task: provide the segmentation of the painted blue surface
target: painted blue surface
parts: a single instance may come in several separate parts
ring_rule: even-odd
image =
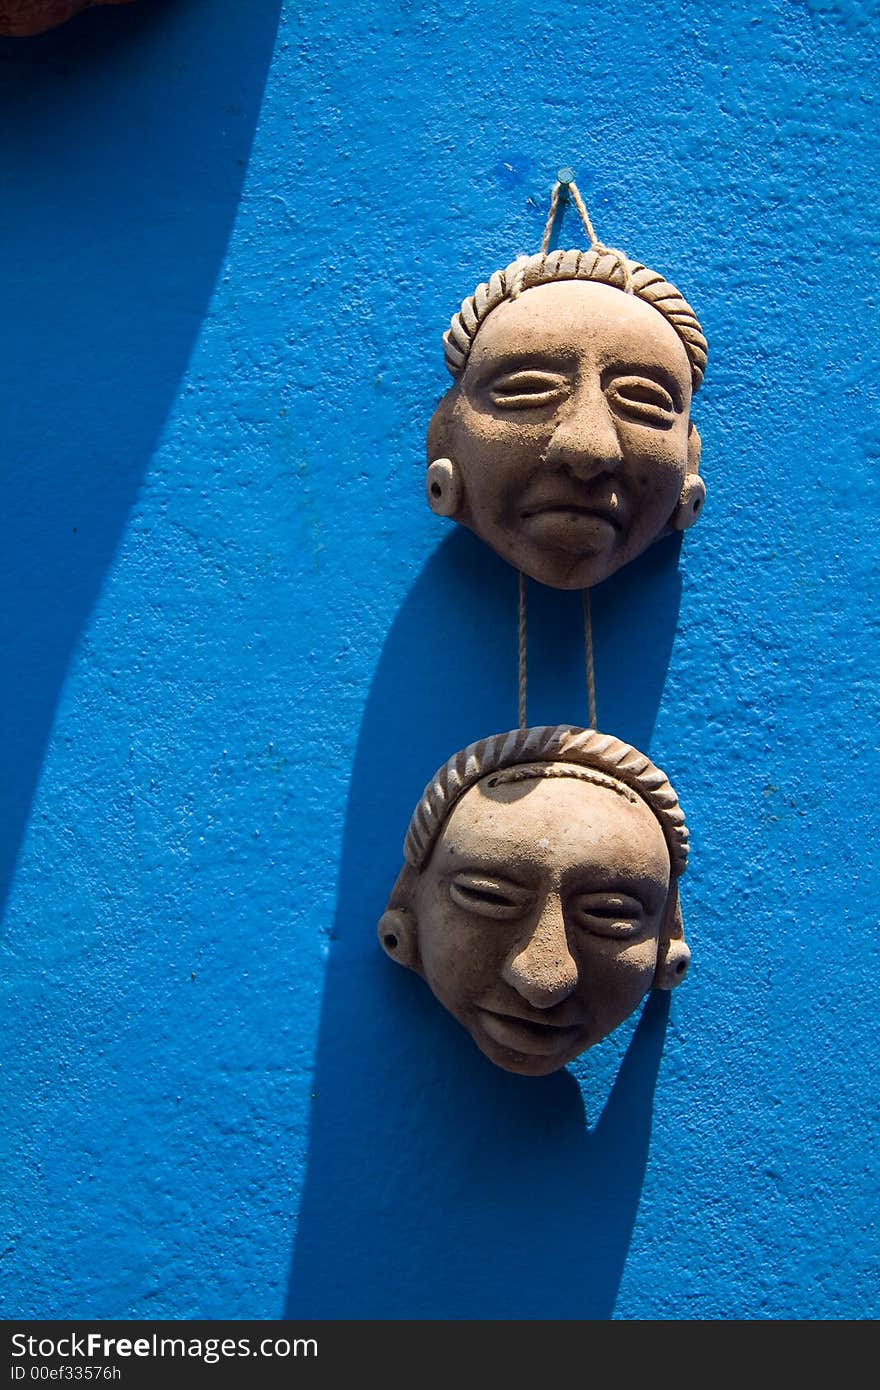
[[[284,4],[144,3],[83,17],[44,39],[2,43],[3,294],[2,807],[4,1162],[3,1316],[63,1317],[387,1317],[863,1318],[877,1313],[878,543],[876,218],[876,6],[835,0],[708,4],[598,2],[577,15],[561,2]],[[562,1074],[534,1081],[494,1071],[419,983],[381,957],[374,936],[412,805],[435,766],[470,739],[515,723],[515,576],[475,541],[431,517],[421,498],[424,428],[445,380],[439,336],[457,302],[488,272],[538,243],[553,172],[572,163],[602,237],[669,275],[697,307],[711,344],[708,379],[695,404],[710,500],[681,549],[667,541],[594,593],[600,723],[645,748],[670,774],[687,811],[695,850],[682,895],[695,964],[686,986]],[[582,720],[584,709],[576,597],[533,590],[531,720]]]

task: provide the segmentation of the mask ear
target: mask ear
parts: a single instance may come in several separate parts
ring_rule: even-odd
[[[654,988],[670,991],[682,983],[688,971],[691,953],[684,939],[668,942],[662,965],[659,958],[653,984]]]
[[[450,458],[440,458],[433,461],[428,468],[426,478],[426,497],[431,510],[437,515],[455,518],[461,513],[463,497],[463,485],[460,468]]]
[[[400,964],[421,974],[421,968],[415,919],[411,911],[405,908],[389,908],[383,915],[378,924],[378,936],[383,949],[390,958]]]
[[[677,506],[670,519],[669,524],[673,530],[682,531],[693,525],[697,518],[706,496],[706,487],[701,478],[695,474],[688,474],[684,481]]]
[[[654,988],[668,991],[677,987],[685,978],[689,965],[691,953],[684,939],[682,918],[677,887],[677,883],[671,890],[665,918],[661,930],[656,968],[653,983]]]

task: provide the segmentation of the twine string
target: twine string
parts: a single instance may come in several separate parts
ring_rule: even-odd
[[[586,587],[583,591],[583,607],[584,629],[587,689],[588,693],[589,728],[597,730],[597,720],[595,678],[590,600],[589,591]]]
[[[569,192],[576,207],[593,248],[600,246],[585,204],[576,185],[573,181],[569,186]]]
[[[524,731],[527,727],[527,609],[526,576],[521,570],[519,576],[518,623],[518,716],[519,728]],[[582,592],[586,680],[588,699],[588,728],[597,730],[597,710],[591,611],[589,590],[585,588]]]
[[[549,250],[549,244],[556,217],[563,185],[557,181],[552,191],[549,211],[543,235],[540,249],[542,254],[546,255]]]
[[[591,249],[601,255],[609,255],[617,260],[624,278],[624,288],[627,293],[633,293],[632,275],[627,256],[619,249],[607,246],[598,239],[585,203],[575,182],[573,179],[564,182],[557,180],[552,191],[549,210],[540,248],[542,254],[547,256],[554,225],[565,194],[570,195],[579,215],[589,240]]]

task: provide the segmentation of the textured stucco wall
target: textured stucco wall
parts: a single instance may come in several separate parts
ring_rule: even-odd
[[[868,265],[876,254],[876,5],[836,0],[542,4],[354,0],[347,4],[144,3],[88,15],[44,39],[2,43],[3,319],[2,762],[4,1173],[3,1316],[407,1317],[836,1318],[876,1314],[877,832],[878,307]],[[695,854],[682,891],[695,967],[683,990],[561,1075],[530,1081],[492,1070],[413,978],[382,959],[373,937],[413,801],[439,762],[470,739],[515,723],[515,579],[499,561],[428,514],[421,498],[423,428],[445,380],[439,338],[451,312],[482,276],[538,242],[553,172],[572,163],[602,237],[666,273],[694,302],[710,340],[710,372],[695,405],[710,496],[700,525],[606,584],[594,595],[600,723],[645,748],[671,775],[688,813]],[[532,721],[584,718],[576,600],[545,591],[532,608]]]

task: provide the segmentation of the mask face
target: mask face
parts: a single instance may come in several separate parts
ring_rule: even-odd
[[[571,280],[542,284],[498,305],[480,325],[459,381],[441,402],[428,431],[429,462],[448,457],[456,471],[458,496],[454,514],[505,559],[531,577],[556,588],[584,588],[596,584],[642,552],[670,527],[687,476],[698,472],[700,439],[690,427],[691,369],[682,341],[660,312],[636,296],[598,282]]]
[[[418,880],[413,905],[415,951],[409,963],[422,974],[437,998],[468,1031],[478,1047],[496,1066],[525,1075],[543,1075],[556,1070],[607,1035],[634,1010],[652,985],[670,886],[670,855],[658,820],[639,796],[609,777],[558,764],[513,768],[488,776],[467,791],[453,809]]]
[[[4,0],[0,22],[0,33],[12,36],[27,36],[42,33],[68,20],[81,11],[98,4],[110,4],[129,3],[129,0]]]

